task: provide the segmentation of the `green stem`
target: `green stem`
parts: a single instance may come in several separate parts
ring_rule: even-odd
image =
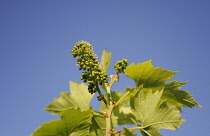
[[[116,74],[114,77],[115,78],[111,80],[109,85],[110,89],[114,83],[118,80],[119,80],[118,77],[120,75]]]
[[[109,84],[106,88],[108,96],[107,99],[107,106],[108,110],[106,114],[106,136],[111,136],[112,134],[112,119],[111,121],[112,112],[114,108],[116,105],[112,103],[111,90],[112,85],[118,80],[118,75],[115,75],[115,78],[111,80]]]
[[[112,123],[111,118],[112,112],[114,107],[111,102],[111,97],[110,86],[108,86],[107,89],[108,95],[107,100],[108,98],[107,104],[108,112],[107,110],[106,117],[106,136],[110,136],[113,134],[110,133],[112,129]]]
[[[101,92],[97,82],[95,82],[96,86],[96,89],[100,96],[103,96],[102,92]]]
[[[106,136],[111,136],[111,133],[110,133],[112,129],[111,124],[111,115],[112,111],[110,109],[107,113],[106,122]]]
[[[117,102],[118,103],[116,103],[113,105],[110,100],[110,98],[108,102],[109,103],[108,106],[107,116],[106,121],[106,136],[110,136],[114,133],[110,132],[112,131],[112,128],[111,123],[112,125],[111,118],[112,112],[115,106],[116,106],[125,98],[129,95],[130,95],[131,91],[128,92],[120,98]],[[107,91],[110,92],[110,87],[108,88],[107,86]],[[109,98],[111,97],[107,97]]]
[[[99,94],[100,97],[104,97],[103,96],[102,92],[101,92],[97,82],[96,83],[96,89]],[[104,98],[103,100],[105,104],[106,106],[107,104],[107,100]]]

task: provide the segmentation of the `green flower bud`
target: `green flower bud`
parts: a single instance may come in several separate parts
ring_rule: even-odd
[[[91,44],[85,41],[81,41],[81,42],[76,43],[71,52],[74,58],[76,58],[77,62],[77,63],[80,67],[79,66],[79,70],[84,70],[83,74],[82,72],[82,76],[80,79],[84,81],[82,82],[88,82],[88,89],[91,94],[96,92],[96,85],[99,84],[107,83],[108,81],[107,74],[101,72],[103,71],[99,68],[99,61],[97,60],[97,56],[95,55]]]
[[[123,59],[123,60],[117,62],[114,66],[114,67],[117,71],[117,74],[124,72],[124,69],[126,69],[128,62],[128,60],[127,59]]]

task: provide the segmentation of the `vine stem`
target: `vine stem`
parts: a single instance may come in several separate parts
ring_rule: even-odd
[[[111,92],[111,88],[113,84],[117,81],[118,81],[118,77],[120,76],[116,75],[115,75],[113,79],[112,78],[110,83],[106,88],[108,95],[107,102],[107,106],[108,110],[106,114],[106,136],[111,136],[112,134],[112,129],[113,131],[112,124],[112,119],[111,121],[112,112],[114,108],[116,105],[112,103]]]
[[[112,134],[110,133],[112,129],[111,115],[113,110],[115,106],[111,103],[111,97],[110,90],[110,86],[105,87],[107,88],[108,96],[108,97],[103,99],[104,102],[108,109],[107,113],[104,115],[106,118],[106,136],[111,136]],[[97,83],[96,84],[96,89],[100,96],[104,96],[103,95],[101,92],[99,87]]]
[[[104,97],[103,96],[102,92],[101,92],[97,82],[96,83],[96,89],[99,94],[100,97]],[[105,104],[106,106],[107,104],[107,100],[104,98],[103,100]]]
[[[113,109],[112,104],[110,100],[110,86],[108,86],[107,89],[108,94],[108,98],[106,99],[108,99],[107,106],[108,110],[106,114],[106,136],[111,136],[110,130],[111,131],[112,130],[112,126],[111,117],[112,111]]]

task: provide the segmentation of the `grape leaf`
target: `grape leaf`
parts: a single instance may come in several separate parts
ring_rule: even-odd
[[[163,90],[153,92],[151,89],[149,92],[148,90],[146,94],[141,87],[134,96],[130,98],[131,108],[132,110],[137,119],[141,122],[141,130],[140,128],[141,133],[145,136],[161,136],[161,134],[157,131],[160,129],[165,129],[176,130],[184,121],[181,117],[179,113],[175,108],[174,106],[168,106],[165,100],[160,104],[159,108],[155,108],[157,107],[161,97]],[[156,112],[155,109],[159,109]]]
[[[53,114],[58,115],[64,110],[68,108],[73,107],[75,108],[80,107],[82,111],[83,110],[87,110],[89,107],[90,102],[92,99],[94,95],[92,95],[89,93],[87,88],[89,88],[83,83],[78,83],[70,81],[70,86],[71,94],[67,92],[61,92],[60,94],[61,96],[57,98],[54,98],[54,101],[52,102],[45,108],[43,109]]]
[[[158,68],[154,68],[153,63],[152,65],[152,60],[146,62],[140,63],[136,65],[133,63],[126,68],[125,71],[124,71],[127,76],[135,81],[137,87],[143,85],[144,88],[148,90],[152,89],[153,90],[159,90],[163,88],[164,86],[164,91],[161,99],[163,100],[167,100],[168,103],[174,106],[181,111],[181,106],[193,108],[191,107],[203,107],[196,103],[193,97],[185,90],[179,90],[186,82],[173,81],[168,83],[164,83],[167,81],[171,79],[177,72],[178,71],[174,72],[164,69]]]
[[[164,83],[172,78],[178,71],[174,72],[165,69],[161,69],[161,67],[155,68],[154,67],[153,63],[152,65],[152,60],[149,60],[149,61],[141,63],[140,63],[136,65],[133,63],[130,64],[124,71],[124,72],[127,76],[135,81],[137,87],[138,86],[144,85],[144,88],[154,87],[162,85]]]
[[[193,108],[191,107],[202,107],[202,106],[198,104],[192,96],[192,95],[189,94],[188,91],[184,90],[178,90],[187,82],[173,81],[172,82],[166,83],[164,88],[164,93],[163,91],[162,99],[167,99],[167,102],[171,105],[178,107],[176,108],[181,110],[181,106]]]
[[[149,90],[153,90],[153,92],[160,89],[164,88],[164,90],[161,99],[163,100],[167,100],[167,102],[171,105],[176,106],[177,109],[181,111],[181,108],[182,106],[187,107],[191,107],[189,108],[196,107],[202,107],[202,106],[198,104],[189,92],[185,90],[179,90],[183,85],[187,83],[188,82],[172,81],[167,83],[166,83],[160,86],[151,88],[145,88],[143,89],[147,91]]]
[[[100,69],[104,72],[106,72],[107,71],[112,59],[112,55],[111,52],[109,52],[104,49],[101,56],[101,61],[99,65]],[[107,91],[107,90],[104,83],[100,86],[106,91]]]
[[[130,108],[131,107],[118,107],[114,109],[112,116],[112,120],[113,126],[124,125],[129,125],[134,124],[132,120],[131,119],[131,118],[135,119],[135,117],[132,112]]]
[[[113,110],[111,118],[112,118],[112,122],[114,127],[120,125],[130,124],[134,124],[132,120],[131,119],[131,118],[135,119],[135,117],[132,112],[130,108],[131,107],[127,107],[125,106],[129,105],[130,101],[129,97],[124,97],[126,98],[122,100]],[[115,91],[111,91],[112,100],[115,102],[116,102],[124,95],[126,94],[123,92]],[[101,111],[106,112],[106,107],[104,103],[105,102],[101,102],[100,112]]]
[[[113,122],[112,120],[114,126],[123,125],[125,125],[134,124],[132,120],[131,119],[131,118],[135,119],[135,117],[132,112],[129,106],[128,108],[129,103],[130,105],[130,101],[129,99],[130,97],[128,95],[122,100],[118,104],[114,109],[112,114],[112,118]],[[118,102],[120,98],[121,98],[125,95],[127,95],[124,92],[123,92],[113,91],[115,92],[111,92],[111,96],[112,96],[114,102]]]
[[[31,136],[70,136],[85,136],[89,135],[89,131],[91,124],[91,119],[93,114],[91,108],[85,111],[81,111],[78,107],[78,109],[70,108],[72,109],[69,109],[62,111],[61,116],[61,120],[58,119],[58,120],[49,121],[48,123],[43,123]]]
[[[101,61],[99,66],[102,70],[102,71],[106,72],[110,64],[112,59],[112,55],[111,52],[109,52],[104,49],[101,56]]]
[[[136,136],[136,133],[132,130],[128,129],[130,128],[124,127],[124,131],[123,132],[124,136]]]
[[[98,115],[94,115],[92,119],[92,124],[90,128],[90,135],[93,136],[102,136],[106,134],[105,130],[106,132],[106,118],[102,116]]]

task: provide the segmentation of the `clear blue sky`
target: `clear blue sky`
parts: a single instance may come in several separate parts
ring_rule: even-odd
[[[176,131],[161,131],[168,136],[191,136],[206,135],[209,133],[210,111],[209,105],[210,101],[210,62],[210,0],[182,0],[170,1],[166,0],[158,1],[140,1],[135,0],[131,1],[122,0],[108,1],[95,1],[91,0],[87,1],[66,1],[44,0],[28,1],[0,0],[0,89],[1,93],[0,128],[2,136],[28,136],[42,123],[58,117],[42,110],[46,106],[51,102],[54,97],[58,97],[60,91],[68,91],[69,87],[68,80],[79,81],[80,74],[70,53],[73,46],[77,41],[86,40],[93,44],[95,49],[95,53],[99,56],[104,48],[112,51],[113,55],[113,64],[119,59],[126,58],[131,62],[137,63],[147,61],[152,58],[156,67],[160,66],[173,71],[182,71],[174,77],[174,80],[184,81],[188,80],[188,83],[182,88],[189,91],[203,108],[183,109],[184,113],[182,115],[187,121]],[[123,79],[115,85],[116,89],[123,90],[123,87],[132,82]],[[109,70],[109,74],[113,73],[112,66]]]

